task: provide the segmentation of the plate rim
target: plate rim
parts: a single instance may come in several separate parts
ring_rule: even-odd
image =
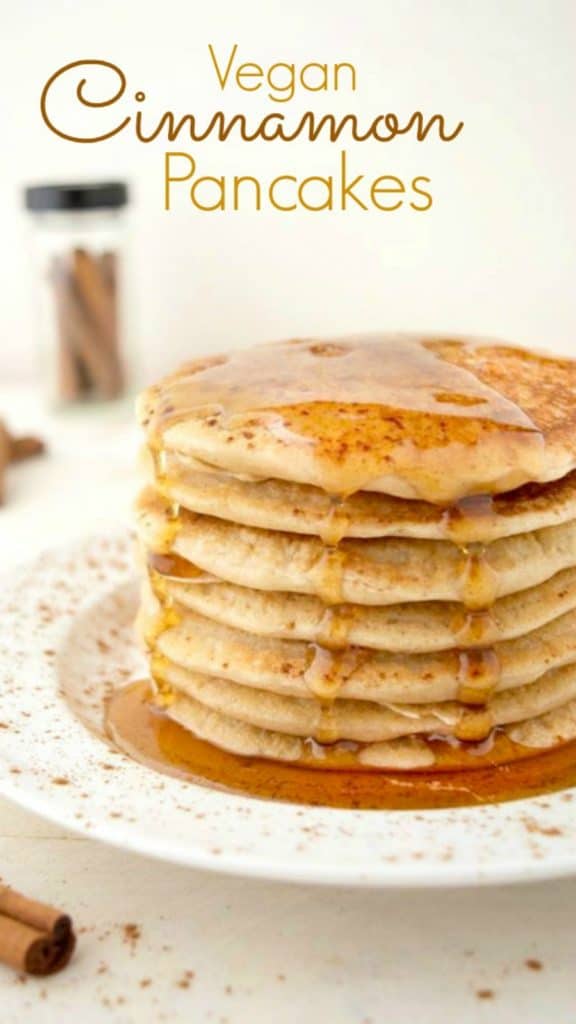
[[[180,866],[238,877],[296,884],[306,884],[328,888],[431,889],[478,887],[505,884],[522,884],[570,877],[576,874],[576,857],[561,856],[546,860],[527,862],[520,859],[503,861],[497,866],[488,864],[479,866],[471,860],[468,865],[438,864],[426,871],[414,864],[399,870],[396,864],[376,865],[370,872],[342,870],[322,864],[299,866],[290,861],[270,863],[253,856],[202,854],[192,848],[184,855],[177,846],[170,852],[159,843],[139,838],[135,841],[117,826],[105,824],[96,828],[87,827],[62,812],[48,809],[17,787],[6,786],[3,779],[0,783],[0,795],[17,806],[51,823],[62,827],[83,838],[94,840],[137,855]],[[360,814],[381,815],[387,811],[360,811]],[[528,800],[515,803],[532,803]],[[338,809],[324,808],[330,812]],[[199,789],[204,787],[188,784]]]

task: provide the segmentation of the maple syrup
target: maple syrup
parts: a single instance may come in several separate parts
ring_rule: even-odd
[[[147,563],[149,570],[149,575],[155,579],[159,586],[161,580],[191,583],[217,583],[218,579],[180,556],[172,553],[148,552]]]
[[[366,657],[364,650],[356,647],[348,647],[338,650],[332,650],[317,643],[310,643],[308,647],[308,664],[304,673],[304,679],[311,693],[325,702],[337,697],[343,685],[358,668]]]
[[[324,520],[320,527],[319,534],[321,540],[328,547],[336,547],[346,535],[348,529],[350,525],[350,515],[345,507],[345,496],[333,496],[330,497],[329,508]]]
[[[324,344],[304,339],[252,348],[189,363],[144,394],[139,412],[152,450],[162,451],[171,428],[185,421],[205,431],[220,430],[224,451],[217,445],[196,451],[194,457],[233,472],[271,474],[263,462],[267,442],[278,452],[278,441],[286,448],[287,479],[293,479],[288,450],[304,455],[320,474],[317,485],[340,498],[367,489],[385,476],[384,491],[447,505],[470,494],[510,489],[528,480],[540,480],[545,459],[544,436],[529,415],[504,393],[515,383],[512,374],[502,390],[502,376],[490,369],[504,359],[532,366],[537,357],[505,346],[485,346],[468,340],[417,337],[408,335],[365,335]],[[282,476],[282,460],[275,459],[273,474]],[[241,452],[240,465],[233,465],[232,452]]]
[[[459,664],[457,700],[468,705],[483,705],[494,692],[500,679],[501,671],[500,659],[494,647],[462,649],[459,653]]]
[[[343,650],[347,647],[352,626],[352,613],[349,605],[331,605],[326,607],[319,623],[316,639],[317,643],[331,651]]]
[[[411,810],[454,807],[508,801],[544,794],[576,785],[576,741],[543,752],[519,746],[497,731],[483,743],[467,744],[467,766],[462,768],[462,743],[444,738],[429,741],[438,761],[433,770],[405,772],[384,770],[351,764],[359,745],[342,743],[323,748],[317,743],[309,743],[309,760],[298,764],[237,756],[197,738],[170,718],[153,703],[153,692],[148,681],[131,684],[114,692],[107,709],[107,732],[112,742],[134,759],[157,771],[199,784],[253,797],[307,805],[360,809]]]
[[[470,708],[464,709],[461,716],[454,729],[454,735],[457,740],[466,743],[478,743],[486,740],[493,734],[494,726],[494,722],[492,714],[487,708],[473,706]]]
[[[346,562],[346,554],[338,545],[330,546],[324,545],[322,556],[318,564],[315,589],[317,595],[327,606],[340,604],[343,600],[343,579]]]
[[[491,609],[497,597],[497,575],[490,565],[489,546],[481,543],[467,544],[465,538],[478,533],[478,527],[484,525],[488,528],[495,515],[494,497],[487,494],[477,494],[460,500],[445,510],[443,521],[444,532],[447,539],[458,545],[462,556],[460,576],[462,609],[454,623],[454,637],[460,648],[457,700],[466,705],[471,705],[476,709],[464,714],[456,731],[457,737],[462,740],[479,740],[490,733],[493,724],[488,713],[482,714],[476,706],[485,705],[497,688],[501,677],[501,665],[495,646],[483,642],[488,631],[495,629]]]
[[[451,624],[451,630],[454,641],[456,647],[471,648],[486,645],[486,638],[498,633],[498,627],[492,612],[491,608],[479,610],[471,610],[462,605],[453,616]]]

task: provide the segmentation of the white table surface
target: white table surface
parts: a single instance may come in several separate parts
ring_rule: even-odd
[[[123,1024],[222,1022],[237,1024],[381,1024],[442,1024],[483,1022],[513,1024],[573,1024],[576,1020],[576,975],[574,964],[576,881],[476,890],[393,892],[335,891],[220,877],[149,861],[65,832],[0,800],[0,877],[28,894],[60,905],[73,915],[80,937],[74,962],[60,975],[45,980],[23,979],[0,965],[0,1024],[36,1024],[61,1020]],[[70,414],[46,420],[27,391],[0,391],[0,412],[22,430],[40,429],[50,444],[49,456],[10,470],[8,504],[0,510],[0,547],[4,569],[45,547],[127,518],[135,481],[133,462],[138,437],[130,426],[130,410]]]

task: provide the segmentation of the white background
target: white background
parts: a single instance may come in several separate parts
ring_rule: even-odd
[[[48,180],[126,176],[133,184],[129,319],[145,377],[195,352],[295,334],[399,327],[494,334],[575,354],[575,219],[573,101],[576,83],[573,0],[261,0],[162,0],[9,0],[0,0],[0,380],[32,375],[35,364],[34,281],[29,269],[27,216],[20,210],[23,184]],[[228,1020],[233,1024],[330,1020],[337,1024],[409,1020],[415,1024],[567,1021],[574,1018],[574,882],[455,893],[339,893],[210,877],[149,862],[66,834],[0,802],[0,875],[30,894],[66,907],[82,930],[76,962],[49,982],[23,984],[0,967],[0,1020],[5,1024],[73,1019],[118,1024]],[[356,96],[301,97],[281,108],[295,117],[307,108],[373,115],[389,109],[407,117],[415,108],[465,122],[464,132],[454,144],[398,142],[348,147],[359,172],[432,177],[435,200],[431,212],[320,214],[205,214],[162,210],[162,142],[144,146],[127,137],[97,146],[78,146],[53,137],[40,121],[38,102],[43,83],[59,66],[79,58],[111,59],[124,67],[132,91],[146,89],[152,110],[264,112],[277,108],[262,97],[220,93],[207,57],[208,41],[224,52],[236,41],[243,60],[353,60],[359,72]],[[33,556],[36,547],[99,526],[99,515],[123,516],[131,490],[132,438],[111,418],[114,454],[99,449],[100,428],[36,422],[34,391],[26,390],[27,401],[3,391],[1,408],[20,429],[38,429],[49,441],[51,458],[11,469],[9,502],[0,515],[0,547],[14,558]],[[194,148],[207,173],[328,173],[336,161],[332,146],[223,146],[213,143]],[[121,940],[124,922],[138,923],[144,936],[134,951]],[[179,987],[187,969],[197,973],[189,990]],[[527,969],[526,959],[540,958],[543,971]],[[493,1000],[479,1000],[481,989],[494,991]]]
[[[574,276],[576,270],[573,103],[576,92],[575,9],[571,0],[310,0],[213,0],[212,4],[184,0],[101,0],[97,3],[74,0],[1,0],[0,87],[0,217],[1,233],[0,374],[29,375],[35,364],[34,292],[27,251],[27,218],[20,208],[22,184],[50,180],[126,176],[133,185],[129,320],[145,378],[194,352],[296,334],[387,328],[486,333],[576,354]],[[295,120],[304,110],[356,112],[368,119],[389,110],[407,118],[414,110],[445,115],[450,126],[463,118],[466,128],[452,144],[401,138],[389,144],[349,144],[350,164],[371,178],[390,172],[408,179],[419,173],[431,177],[435,203],[430,211],[322,213],[199,213],[188,206],[183,194],[172,213],[163,212],[163,141],[143,145],[128,134],[101,144],[84,146],[58,139],[40,122],[39,97],[46,79],[64,63],[85,58],[109,59],[125,69],[129,94],[144,88],[149,119],[167,109],[204,116],[220,108],[258,118],[275,109]],[[290,104],[274,104],[262,94],[219,89],[208,55],[209,41],[223,55],[237,42],[242,61],[353,61],[358,75],[356,94],[299,94]],[[181,140],[172,148],[192,150],[201,173],[325,174],[335,170],[340,145],[190,143]]]

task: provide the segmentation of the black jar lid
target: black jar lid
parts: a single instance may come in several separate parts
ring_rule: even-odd
[[[73,184],[48,184],[31,186],[25,189],[25,205],[28,210],[34,212],[57,211],[87,211],[105,209],[119,209],[128,203],[128,188],[124,182],[112,181],[110,182],[89,182]]]

